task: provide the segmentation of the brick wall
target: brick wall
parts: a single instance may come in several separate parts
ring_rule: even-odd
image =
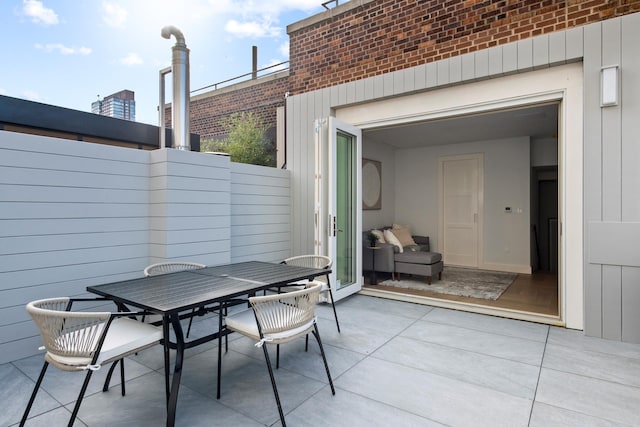
[[[341,14],[337,8],[326,20],[304,27],[296,26],[290,31],[290,93],[297,94],[414,66],[560,30],[640,11],[640,0],[597,1],[593,0],[546,0],[542,1],[520,0],[483,1],[478,0],[379,0],[366,3]]]
[[[277,107],[285,105],[285,94],[288,90],[288,76],[261,82],[246,82],[243,87],[233,90],[225,88],[191,98],[190,107],[190,129],[192,133],[200,134],[201,139],[219,139],[227,135],[222,126],[225,118],[235,112],[252,112],[260,117],[265,124],[275,127]],[[167,117],[171,118],[169,112]]]

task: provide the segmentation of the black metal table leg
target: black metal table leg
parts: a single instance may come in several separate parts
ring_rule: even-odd
[[[170,380],[169,382],[170,374],[170,342],[169,323],[169,319],[166,314],[163,318],[163,326],[164,348],[164,360],[165,382],[166,396],[167,408],[169,404],[170,392]]]
[[[166,423],[167,427],[173,427],[175,423],[175,419],[180,382],[181,378],[185,344],[182,329],[180,323],[179,314],[175,314],[171,315],[171,320],[176,340],[176,357],[173,378],[171,384],[171,392],[169,400]]]

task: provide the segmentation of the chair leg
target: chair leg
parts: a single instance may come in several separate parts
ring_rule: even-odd
[[[113,373],[119,361],[114,361],[110,367],[105,380],[102,391],[107,392],[109,388],[110,381]]]
[[[331,289],[330,287],[328,290],[330,297],[335,319],[338,332],[341,333],[336,309]]]
[[[305,337],[305,352],[308,352],[308,345],[309,337],[308,333]]]
[[[34,402],[35,398],[40,387],[45,374],[49,365],[49,363],[45,361],[35,385],[34,389],[31,396],[20,423],[20,427],[24,426],[25,423],[28,417],[28,415]]]
[[[280,344],[277,344],[276,349],[276,369],[279,369],[280,350]]]
[[[121,384],[121,395],[124,396],[125,396],[126,392],[125,387],[125,373],[124,362],[124,358],[120,359],[120,364]]]
[[[71,418],[68,425],[69,427],[73,426],[76,418],[85,393],[92,375],[93,371],[89,369],[86,376],[77,400],[73,410]]]
[[[286,424],[284,415],[280,400],[279,395],[276,384],[267,348],[267,344],[262,346],[269,373],[272,386],[277,405],[282,427],[286,427]]]
[[[221,384],[222,354],[222,344],[223,322],[223,310],[221,304],[219,308],[218,343],[218,354],[217,377],[217,396],[216,394],[217,399],[220,399],[221,393]]]
[[[317,324],[314,324],[314,331],[312,331],[318,343],[323,360],[326,372],[328,378],[332,393],[332,395],[335,395],[335,390],[331,376],[323,347],[318,329]]]

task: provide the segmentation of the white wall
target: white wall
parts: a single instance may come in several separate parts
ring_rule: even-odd
[[[395,219],[395,161],[393,160],[395,156],[395,151],[393,147],[385,144],[369,142],[364,134],[363,137],[363,158],[381,162],[381,177],[382,181],[381,190],[381,210],[362,210],[363,224],[363,230],[392,225]]]
[[[550,166],[558,166],[558,142],[557,138],[537,138],[531,140],[531,167]]]
[[[440,156],[475,153],[484,153],[484,221],[483,228],[484,242],[482,263],[493,267],[511,271],[519,271],[530,266],[530,235],[529,231],[530,207],[529,137],[518,138],[397,150],[395,156],[396,183],[395,198],[395,223],[411,224],[415,234],[430,236],[433,249],[438,250],[441,244],[438,240],[438,160]],[[512,214],[504,213],[507,206],[512,208]]]
[[[229,163],[228,157],[170,149],[147,151],[0,131],[0,285],[0,364],[37,353],[41,340],[24,307],[31,300],[56,296],[83,296],[87,286],[142,276],[143,268],[150,263],[170,259],[190,260],[212,265],[251,259],[277,261],[290,255],[290,171]]]

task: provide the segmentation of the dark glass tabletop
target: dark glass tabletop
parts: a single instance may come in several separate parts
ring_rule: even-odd
[[[218,266],[127,280],[106,284],[87,287],[87,291],[130,305],[161,314],[175,313],[196,307],[226,300],[242,295],[254,293],[260,290],[305,279],[312,279],[317,276],[328,274],[330,270],[318,269],[255,261]]]

